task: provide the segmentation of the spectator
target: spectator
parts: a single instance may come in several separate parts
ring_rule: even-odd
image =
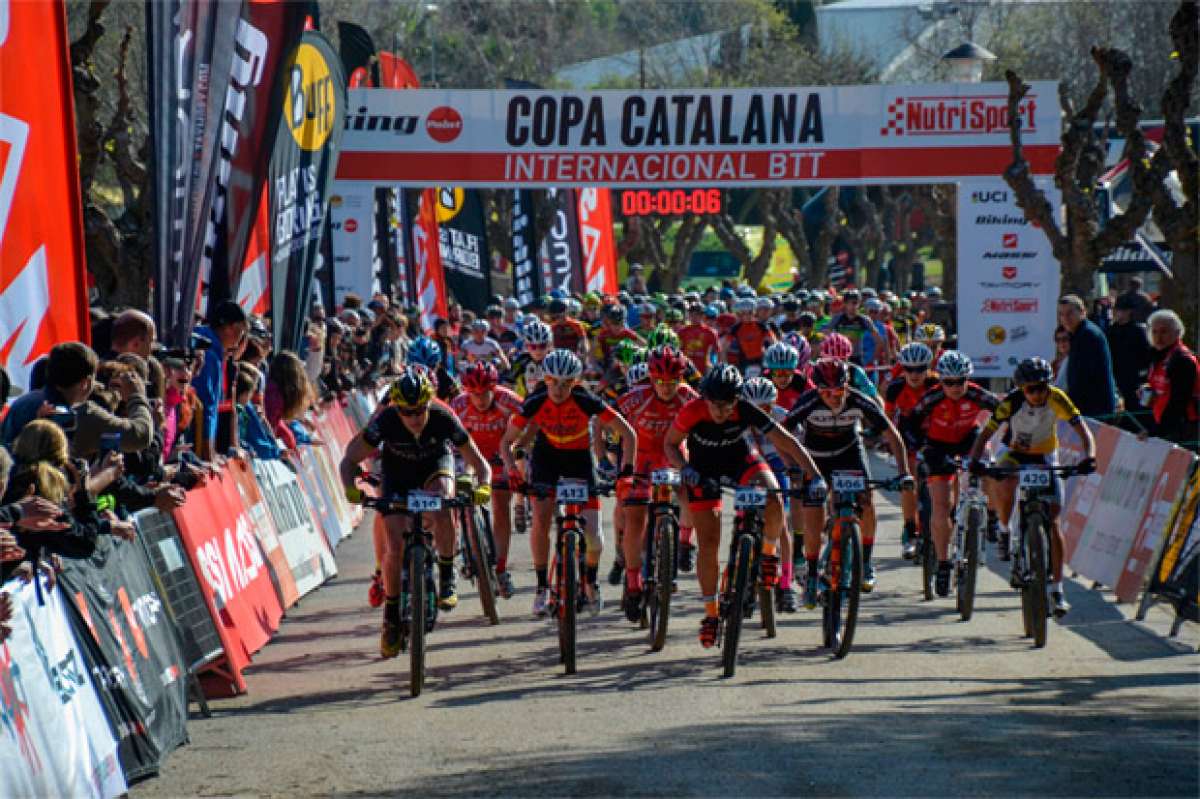
[[[145,358],[150,358],[156,342],[156,327],[152,318],[143,312],[131,309],[123,312],[114,319],[111,328],[111,351],[114,356],[124,353],[133,353]]]
[[[1071,345],[1071,334],[1060,324],[1055,330],[1053,335],[1055,351],[1052,363],[1054,378],[1054,386],[1068,392],[1067,379],[1067,366]]]
[[[637,263],[630,263],[628,275],[624,288],[632,295],[643,295],[648,293],[648,288],[644,277],[642,264]]]
[[[1126,303],[1131,303],[1132,317],[1136,322],[1146,323],[1149,317],[1155,311],[1155,304],[1149,295],[1143,291],[1143,282],[1140,277],[1134,276],[1128,280],[1128,290],[1117,298],[1125,298]]]
[[[1146,401],[1152,412],[1147,428],[1148,433],[1194,450],[1200,445],[1200,432],[1198,428],[1200,391],[1197,386],[1200,382],[1196,357],[1183,343],[1184,325],[1176,312],[1163,309],[1151,314],[1148,324],[1152,349]]]
[[[253,400],[262,378],[258,370],[248,363],[239,362],[236,384],[236,400],[239,428],[239,442],[257,458],[266,459],[278,459],[281,455],[281,451],[275,438],[270,432],[267,424]]]
[[[284,442],[286,449],[294,450],[298,444],[311,443],[305,438],[297,438],[295,428],[288,423],[303,415],[310,402],[310,390],[303,364],[295,354],[284,350],[273,358],[269,369],[265,399],[266,416],[273,434]]]
[[[1138,389],[1146,380],[1152,352],[1149,340],[1149,332],[1145,324],[1137,321],[1132,317],[1136,306],[1134,298],[1127,294],[1122,294],[1115,300],[1113,321],[1106,333],[1114,368],[1114,379],[1126,412],[1137,413],[1145,410],[1138,397]]]
[[[244,310],[235,301],[227,300],[221,302],[210,312],[207,326],[196,327],[196,334],[209,342],[209,347],[205,354],[203,365],[195,374],[192,384],[203,407],[201,438],[195,442],[197,453],[203,458],[210,459],[218,430],[218,415],[222,399],[232,402],[232,396],[225,397],[227,353],[241,344],[248,334],[248,319]]]
[[[1115,412],[1116,392],[1112,362],[1107,341],[1099,327],[1094,323],[1086,319],[1086,307],[1082,299],[1076,295],[1066,295],[1059,300],[1058,311],[1059,322],[1070,334],[1070,357],[1066,364],[1068,394],[1083,415],[1108,421]]]

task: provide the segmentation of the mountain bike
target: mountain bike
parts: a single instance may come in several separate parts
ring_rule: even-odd
[[[918,537],[916,562],[920,565],[922,573],[922,589],[925,601],[932,601],[934,597],[934,582],[937,570],[937,558],[936,551],[932,538],[932,527],[931,523],[932,503],[927,483],[928,471],[923,460],[918,459],[917,480],[918,522]]]
[[[819,603],[822,607],[823,647],[832,649],[835,658],[842,659],[849,653],[854,638],[861,595],[861,587],[864,563],[861,548],[859,495],[870,489],[900,490],[906,481],[900,476],[881,480],[868,478],[861,470],[834,471],[831,475],[829,503],[832,509],[826,521],[827,542],[819,562]]]
[[[960,470],[957,476],[960,485],[958,501],[953,512],[954,528],[951,544],[950,560],[954,569],[956,593],[956,607],[962,621],[969,621],[972,617],[975,599],[978,568],[984,557],[987,516],[987,498],[981,488],[981,478]]]
[[[665,644],[670,612],[670,604],[678,571],[677,555],[679,547],[679,508],[674,499],[674,491],[680,484],[680,473],[673,469],[658,469],[649,474],[651,489],[649,498],[634,498],[625,500],[625,505],[647,505],[648,509],[642,564],[643,586],[642,603],[642,628],[649,630],[651,651],[660,651]],[[643,480],[647,475],[634,475]]]
[[[460,551],[462,558],[462,575],[476,586],[484,615],[493,626],[499,623],[496,599],[499,594],[499,584],[496,572],[496,549],[491,526],[489,509],[471,504],[465,504],[453,509],[453,515],[460,538]],[[474,486],[468,476],[462,475],[455,484],[459,498],[468,498]]]

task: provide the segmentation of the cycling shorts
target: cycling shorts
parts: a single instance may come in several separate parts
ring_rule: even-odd
[[[536,486],[555,487],[560,479],[582,480],[587,483],[590,495],[594,493],[596,486],[595,469],[591,451],[587,449],[562,449],[553,447],[539,441],[534,447],[530,457],[529,482]],[[591,509],[599,509],[599,498],[592,495],[585,507]]]
[[[1042,454],[1018,452],[1005,448],[999,452],[995,461],[998,466],[1010,467],[1036,464],[1057,465],[1057,453]],[[1057,508],[1061,508],[1065,494],[1063,478],[1058,474],[1052,474],[1053,487],[1054,493],[1052,504]],[[1011,479],[1015,480],[1017,476],[1013,475]]]
[[[921,454],[925,467],[927,478],[931,480],[945,480],[952,479],[956,474],[959,468],[955,459],[964,457],[970,452],[975,440],[975,434],[970,434],[961,441],[955,444],[939,442],[929,442],[921,450]]]
[[[740,485],[747,485],[757,476],[771,473],[771,469],[756,451],[748,451],[742,459],[719,465],[709,465],[705,468],[698,470],[704,478],[715,480],[726,478]],[[688,487],[687,495],[689,508],[694,511],[721,509],[721,493],[719,488],[701,485]]]
[[[430,481],[440,477],[455,478],[454,459],[452,453],[446,453],[438,458],[406,463],[403,469],[384,469],[383,497],[405,496],[411,490],[424,490]]]
[[[657,470],[673,468],[663,454],[650,455],[639,452],[634,471],[635,476],[628,489],[624,490],[620,487],[622,483],[618,482],[618,489],[617,498],[620,503],[630,500],[641,502],[648,500],[650,496],[651,480],[652,473]]]
[[[832,485],[832,474],[836,471],[861,471],[869,481],[870,473],[864,448],[860,439],[857,444],[835,455],[828,457],[813,457],[814,463],[827,485]],[[804,496],[801,503],[803,507],[821,507],[825,504],[823,500],[813,500],[808,497],[808,479],[803,482]]]

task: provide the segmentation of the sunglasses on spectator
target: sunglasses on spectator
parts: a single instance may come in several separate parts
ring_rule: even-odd
[[[966,384],[966,380],[962,378],[943,378],[941,381],[942,385],[948,387],[961,387]]]
[[[401,416],[408,417],[418,417],[425,413],[428,409],[428,403],[414,408],[398,408],[398,411]]]

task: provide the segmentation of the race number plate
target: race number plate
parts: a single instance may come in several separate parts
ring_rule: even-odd
[[[441,510],[443,501],[441,495],[423,491],[412,491],[408,493],[407,502],[408,510],[416,512],[424,512]]]
[[[677,470],[671,469],[658,469],[651,472],[651,481],[653,485],[672,486],[678,486],[680,483],[680,474]]]
[[[832,475],[832,487],[835,492],[842,493],[848,493],[861,492],[866,490],[866,477],[862,472],[846,471],[834,472]]]
[[[589,498],[588,485],[586,481],[578,480],[560,480],[556,487],[556,496],[558,502],[566,504],[582,504],[587,502]]]
[[[764,489],[757,487],[738,487],[735,492],[735,509],[753,509],[765,507],[767,495]]]
[[[1051,484],[1051,476],[1049,472],[1037,469],[1021,470],[1019,480],[1020,486],[1030,488],[1048,488]]]

